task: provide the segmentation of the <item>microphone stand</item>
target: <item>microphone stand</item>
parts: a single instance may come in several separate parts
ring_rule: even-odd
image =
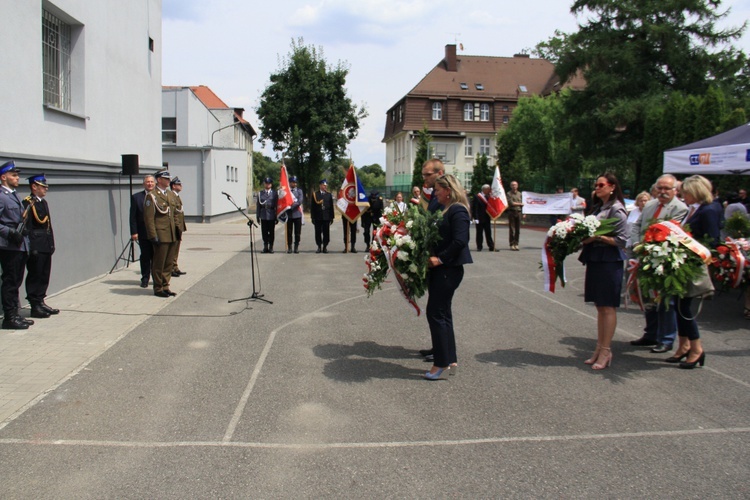
[[[257,300],[265,302],[269,304],[273,304],[271,300],[263,299],[264,295],[256,291],[256,279],[255,270],[256,266],[255,261],[255,251],[254,242],[253,227],[257,227],[257,224],[237,205],[229,194],[222,192],[237,210],[241,214],[247,219],[247,226],[249,227],[250,241],[251,270],[252,282],[252,293],[250,296],[236,299],[229,300],[228,303],[231,303],[244,300],[246,301]],[[258,268],[258,279],[260,279],[260,272]]]

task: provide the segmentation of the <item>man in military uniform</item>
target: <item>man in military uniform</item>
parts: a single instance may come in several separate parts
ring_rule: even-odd
[[[144,218],[144,209],[146,196],[155,188],[156,182],[154,176],[149,174],[144,177],[143,182],[144,190],[131,195],[130,219],[129,223],[130,225],[131,239],[139,244],[140,252],[140,263],[141,277],[140,288],[147,288],[150,279],[153,254],[153,245],[148,239]]]
[[[303,193],[301,189],[297,187],[298,178],[292,175],[289,179],[291,192],[294,200],[288,212],[286,226],[287,253],[299,253],[299,247],[301,232],[301,228],[303,217],[302,209],[303,197]],[[294,245],[291,244],[294,237]]]
[[[261,224],[261,231],[264,247],[261,253],[274,253],[273,247],[275,236],[275,226],[278,222],[276,217],[276,213],[278,198],[276,191],[272,189],[273,181],[269,176],[264,181],[264,189],[258,193],[256,208],[256,220]]]
[[[177,229],[177,240],[176,245],[175,258],[171,275],[175,278],[187,273],[180,270],[178,264],[178,260],[182,237],[182,235],[186,230],[186,225],[185,221],[182,201],[180,197],[180,193],[182,190],[182,184],[180,179],[176,176],[170,181],[170,188],[176,197],[177,207],[175,213],[175,217]]]
[[[375,190],[370,193],[369,200],[369,207],[361,216],[364,238],[367,248],[369,250],[372,233],[372,228],[377,228],[384,209],[384,204],[382,196],[380,196],[378,191]]]
[[[22,203],[16,192],[19,182],[19,172],[13,161],[9,161],[0,166],[0,266],[2,270],[0,290],[0,298],[4,315],[2,325],[2,329],[28,329],[29,325],[33,324],[33,320],[26,320],[19,315],[19,288],[23,282],[24,272],[29,247],[28,238],[24,237],[22,223],[24,216]]]
[[[148,239],[154,245],[154,252],[152,264],[152,274],[154,285],[154,295],[161,297],[175,296],[177,294],[170,290],[170,280],[176,255],[177,229],[176,217],[177,203],[176,195],[168,189],[171,176],[167,170],[161,170],[155,175],[156,181],[156,187],[146,197],[144,205],[144,222],[146,227]]]
[[[31,193],[23,201],[24,209],[27,213],[26,223],[29,239],[30,253],[26,263],[27,275],[25,283],[26,297],[31,306],[30,317],[39,318],[47,318],[60,312],[60,311],[47,305],[44,301],[49,283],[51,271],[51,258],[55,248],[49,208],[45,199],[48,189],[47,181],[44,174],[28,177]]]
[[[330,240],[330,226],[333,222],[334,215],[333,210],[333,200],[332,196],[327,190],[327,179],[322,179],[319,183],[319,190],[313,193],[313,202],[311,205],[311,218],[313,222],[315,230],[315,239],[317,247],[316,253],[328,253],[327,246]]]

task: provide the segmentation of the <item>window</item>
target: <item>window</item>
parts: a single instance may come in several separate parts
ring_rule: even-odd
[[[509,117],[507,116],[503,116],[502,120],[504,125],[509,123]]]
[[[480,138],[479,154],[482,155],[490,156],[490,138]]]
[[[441,160],[445,164],[455,164],[456,154],[456,145],[448,143],[431,143],[432,156]]]
[[[403,106],[399,106],[398,111],[398,120],[399,122],[403,121]]]
[[[473,138],[466,138],[465,141],[465,156],[468,157],[473,157]]]
[[[176,126],[176,117],[162,117],[162,144],[176,144],[176,137],[177,133]]]
[[[432,105],[432,119],[435,120],[442,120],[442,103],[438,102],[434,102]]]
[[[503,106],[502,107],[502,111],[507,112],[509,111],[509,106],[505,105]]]
[[[464,104],[464,121],[473,121],[473,105],[469,103],[465,103],[467,104]]]
[[[482,83],[475,83],[475,86],[477,90],[482,91],[484,90],[484,87]]]
[[[71,26],[46,10],[43,10],[42,40],[43,44],[43,104],[67,111],[71,111]]]
[[[464,82],[461,82],[460,84],[460,88],[463,90],[468,90],[468,84]]]
[[[485,103],[482,103],[480,107],[480,120],[483,121],[489,121],[490,112],[490,108],[489,104]]]

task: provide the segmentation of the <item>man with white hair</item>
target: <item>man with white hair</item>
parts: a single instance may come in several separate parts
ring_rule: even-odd
[[[476,243],[477,251],[482,251],[483,247],[483,239],[486,239],[487,245],[490,252],[495,252],[495,246],[491,233],[492,221],[487,211],[487,204],[491,190],[490,184],[483,184],[481,191],[474,196],[472,204],[472,217],[476,226]]]

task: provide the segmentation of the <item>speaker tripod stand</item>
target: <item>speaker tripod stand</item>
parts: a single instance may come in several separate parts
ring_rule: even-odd
[[[121,253],[115,261],[109,273],[110,275],[117,266],[120,261],[123,260],[126,262],[126,267],[129,268],[129,264],[135,262],[135,253],[134,249],[135,243],[131,236],[131,238],[125,246]],[[132,175],[129,175],[129,179],[130,199],[132,203],[133,190],[133,186]],[[127,257],[125,256],[127,252]]]
[[[229,194],[222,192],[237,210],[241,214],[247,219],[247,225],[249,229],[250,243],[251,271],[252,291],[251,296],[229,300],[228,303],[231,303],[239,301],[261,301],[269,304],[273,304],[272,301],[265,299],[263,294],[259,293],[259,290],[256,290],[256,265],[254,241],[253,227],[257,227],[256,223],[237,205]],[[258,276],[258,281],[260,281],[260,272],[258,268],[257,272]]]

